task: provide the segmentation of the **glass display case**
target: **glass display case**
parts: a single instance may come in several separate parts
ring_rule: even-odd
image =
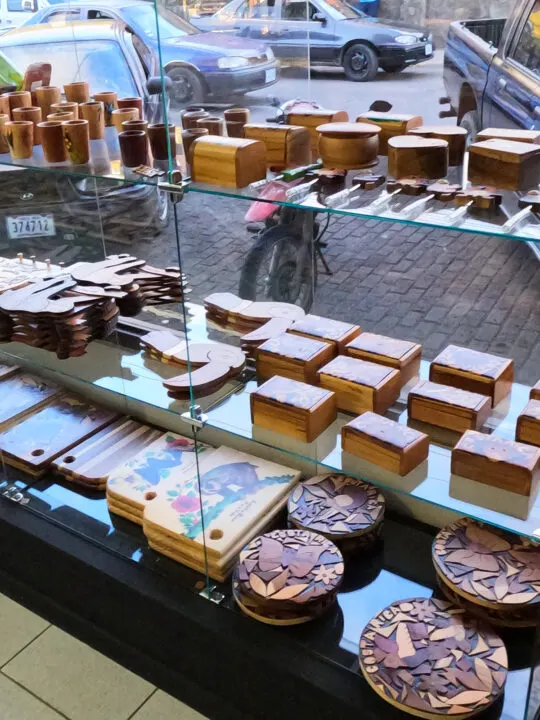
[[[461,109],[456,120],[438,120],[443,48],[426,30],[387,29],[389,40],[374,46],[359,36],[375,26],[345,2],[235,2],[209,9],[134,1],[121,4],[61,3],[30,13],[24,27],[0,34],[0,352],[0,536],[13,542],[20,559],[43,545],[43,568],[0,555],[1,570],[62,605],[113,636],[116,631],[150,658],[185,677],[174,691],[211,716],[273,717],[298,702],[308,713],[370,718],[477,714],[509,720],[534,719],[538,713],[537,640],[540,445],[539,224],[538,120],[508,134],[508,123],[485,125],[476,139]],[[168,646],[166,626],[132,639],[137,610],[142,607],[169,619],[194,642],[189,662]],[[53,579],[63,571],[68,579],[90,577],[103,594],[100,610]],[[339,54],[327,38],[346,27],[349,36]],[[489,624],[478,631],[448,599]],[[239,699],[234,675],[241,673],[251,692]],[[406,103],[399,82],[412,84]],[[133,603],[120,623],[118,608]],[[526,32],[514,16],[512,32]],[[262,716],[256,706],[273,702]]]

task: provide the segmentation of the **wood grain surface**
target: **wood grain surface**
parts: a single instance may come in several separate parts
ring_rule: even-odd
[[[397,179],[408,177],[412,175],[428,179],[438,179],[446,177],[448,170],[448,143],[443,140],[410,135],[401,135],[388,139],[388,171],[391,176]]]
[[[191,165],[192,181],[241,188],[253,182],[266,178],[266,149],[264,143],[250,139],[210,136],[203,136],[195,139],[191,146],[192,158]]]
[[[361,114],[356,118],[357,122],[374,124],[381,128],[381,133],[379,137],[379,154],[385,156],[388,154],[388,140],[398,135],[404,135],[410,130],[421,125],[423,121],[421,116],[368,111]]]
[[[265,380],[277,375],[295,380],[316,384],[318,370],[333,358],[334,352],[332,346],[325,342],[284,332],[283,335],[270,339],[258,347],[256,351],[256,367],[258,379]]]
[[[25,373],[21,373],[10,377],[5,377],[0,385],[0,429],[5,429],[29,413],[37,410],[53,400],[59,393],[59,388],[55,385],[36,376]]]
[[[350,356],[394,368],[400,370],[400,388],[419,373],[422,351],[422,346],[414,342],[401,340],[373,333],[363,332],[346,346],[346,353]]]
[[[517,191],[525,191],[535,188],[540,180],[540,146],[535,144],[505,139],[496,138],[473,143],[469,147],[469,155],[468,178],[473,183],[490,183],[501,189]]]
[[[287,332],[327,342],[333,346],[335,355],[343,353],[347,344],[360,334],[361,331],[359,326],[310,314],[296,321],[288,328]]]
[[[529,401],[525,408],[518,417],[516,428],[516,440],[521,442],[528,443],[533,445],[540,446],[540,400],[532,400]]]
[[[409,418],[460,432],[468,430],[479,430],[487,420],[491,411],[491,400],[488,396],[429,381],[421,381],[409,391],[407,402]]]
[[[278,171],[287,168],[291,168],[308,165],[311,161],[311,138],[308,129],[301,126],[261,123],[248,123],[243,126],[244,137],[249,139],[262,141],[266,148],[266,161],[268,168]]]

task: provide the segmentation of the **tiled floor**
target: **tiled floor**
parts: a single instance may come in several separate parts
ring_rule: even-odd
[[[8,720],[204,720],[203,716],[155,687],[141,678],[4,596],[0,596],[0,719]]]

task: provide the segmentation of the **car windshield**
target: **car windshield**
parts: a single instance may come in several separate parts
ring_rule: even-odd
[[[139,94],[126,59],[118,43],[104,40],[87,40],[2,47],[0,42],[0,48],[14,66],[24,71],[30,64],[46,61],[52,65],[51,85],[62,87],[65,84],[83,79],[89,81],[91,94],[101,91],[114,90],[121,96],[134,96]]]
[[[157,33],[155,9],[153,3],[147,6],[137,5],[124,8],[122,15],[124,20],[139,34],[144,37],[157,40]],[[167,9],[159,6],[158,11],[159,32],[161,40],[176,37],[199,33],[201,32],[187,21]]]
[[[335,19],[357,19],[360,17],[367,17],[366,14],[352,7],[342,0],[324,0],[331,10],[331,13]]]

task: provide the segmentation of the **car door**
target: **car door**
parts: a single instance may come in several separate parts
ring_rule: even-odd
[[[281,16],[279,45],[281,54],[286,57],[300,59],[310,57],[310,63],[315,65],[318,61],[323,63],[331,60],[334,54],[331,46],[335,44],[334,19],[319,6],[309,0],[283,0],[281,7]]]
[[[484,97],[483,126],[535,129],[540,129],[540,0],[533,0],[515,32],[494,59],[488,75],[488,81]]]

